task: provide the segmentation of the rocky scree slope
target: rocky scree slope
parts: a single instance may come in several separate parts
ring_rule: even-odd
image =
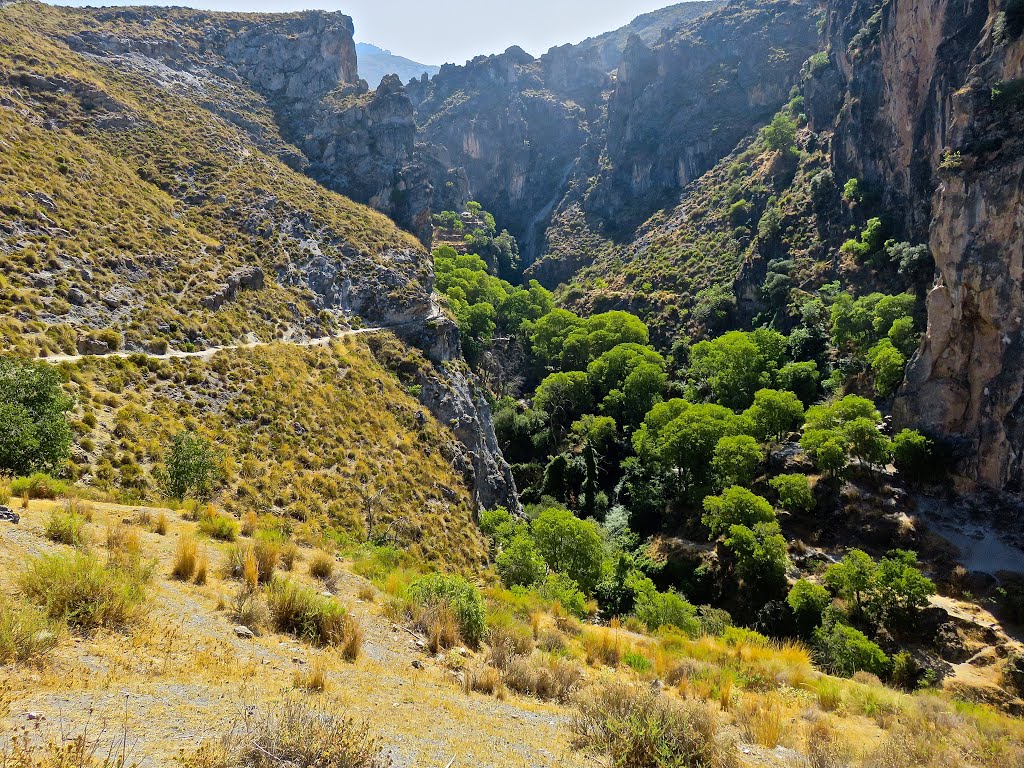
[[[59,9],[23,1],[0,8],[0,261],[4,266],[0,284],[2,351],[25,355],[80,351],[98,355],[119,346],[140,351],[201,348],[251,339],[322,337],[349,320],[384,326],[431,317],[432,264],[422,245],[384,216],[325,189],[304,173],[308,160],[286,139],[276,109],[299,118],[356,76],[351,20],[339,14],[253,15],[213,14],[181,9]],[[494,442],[489,418],[461,370],[455,325],[439,320],[428,404],[445,403],[444,422],[456,412],[481,432],[465,451],[464,470],[478,504],[517,503],[510,473],[498,451],[486,452]]]

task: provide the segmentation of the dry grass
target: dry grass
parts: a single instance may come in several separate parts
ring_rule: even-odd
[[[160,536],[164,536],[167,534],[169,526],[169,521],[166,512],[161,511],[156,518],[153,524],[153,532]]]
[[[310,693],[321,693],[326,692],[329,686],[325,665],[321,658],[315,657],[307,666],[296,669],[293,675],[293,687]]]
[[[190,533],[183,533],[179,539],[174,558],[172,570],[172,577],[182,582],[192,580],[196,572],[199,558],[199,546],[196,537]]]
[[[56,509],[51,512],[45,526],[44,531],[47,538],[56,543],[79,548],[87,546],[88,542],[88,536],[85,530],[86,521],[85,517],[75,510],[74,506],[70,503],[62,509]]]
[[[463,688],[465,693],[478,692],[504,699],[505,695],[501,672],[488,664],[480,664],[465,669],[463,673]]]
[[[309,563],[309,574],[314,578],[322,580],[326,580],[332,577],[334,573],[336,563],[334,558],[325,552],[321,551],[317,551],[312,556]]]
[[[15,663],[38,663],[51,652],[58,642],[59,629],[40,608],[20,602],[12,601],[0,597],[0,665]]]
[[[103,565],[95,556],[79,552],[44,555],[33,559],[20,579],[21,589],[31,601],[42,607],[51,619],[67,622],[70,626],[85,630],[128,627],[141,615],[145,594],[143,585],[146,574]]]
[[[616,627],[598,627],[583,631],[582,642],[588,664],[601,664],[611,667],[618,667],[626,650],[621,631]]]
[[[533,696],[542,699],[567,703],[583,683],[585,676],[583,668],[576,662],[544,654],[539,654],[528,658],[518,657],[513,659],[503,673],[503,682],[509,689],[521,694]]]
[[[280,556],[280,563],[283,570],[290,572],[294,570],[295,564],[300,558],[301,554],[298,545],[293,542],[288,542],[281,547]]]
[[[256,532],[258,524],[258,516],[251,510],[244,513],[241,518],[240,531],[243,536],[251,537]]]
[[[633,768],[737,768],[739,762],[735,746],[721,738],[717,716],[704,704],[677,700],[643,687],[637,687],[618,681],[585,691],[577,698],[577,708],[571,723],[578,746],[608,756],[611,765]]]
[[[852,757],[852,750],[846,740],[825,718],[810,725],[807,734],[806,756],[807,768],[848,768]]]
[[[353,659],[358,656],[362,641],[362,631],[358,624],[335,599],[318,594],[315,590],[285,579],[276,579],[266,590],[267,601],[274,627],[280,631],[287,632],[315,645],[341,647],[346,657]]]
[[[203,586],[207,583],[209,566],[208,557],[204,547],[199,553],[195,568],[194,577],[194,583],[199,586]]]
[[[186,768],[280,768],[284,766],[304,766],[319,768],[390,768],[391,764],[379,741],[365,726],[350,719],[334,706],[322,709],[314,709],[299,701],[289,699],[283,705],[247,716],[216,744],[208,745],[185,761]]]
[[[760,696],[748,695],[743,698],[736,710],[736,721],[745,740],[749,743],[772,749],[780,743],[783,730],[783,715],[781,703],[775,695]]]
[[[412,626],[426,636],[429,650],[434,653],[454,647],[461,643],[458,618],[452,606],[446,602],[437,602],[422,606],[410,606]]]

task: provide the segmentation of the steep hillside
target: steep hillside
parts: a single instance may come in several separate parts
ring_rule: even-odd
[[[356,43],[359,77],[367,81],[368,86],[372,89],[376,88],[384,77],[390,74],[397,75],[401,81],[406,82],[411,79],[418,79],[425,75],[431,77],[439,71],[439,66],[421,64],[383,49],[377,46],[365,43]]]

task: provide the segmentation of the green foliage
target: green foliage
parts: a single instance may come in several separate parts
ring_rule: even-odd
[[[526,587],[535,585],[544,578],[547,570],[545,562],[532,538],[524,534],[519,534],[506,545],[496,559],[496,566],[498,574],[505,587],[522,586]]]
[[[800,474],[784,474],[773,477],[768,484],[775,490],[779,498],[779,505],[784,509],[791,512],[808,512],[813,508],[815,503],[814,496],[811,490],[808,476]]]
[[[887,460],[890,449],[889,441],[880,431],[878,426],[881,416],[871,401],[858,396],[849,395],[835,402],[811,407],[806,414],[804,434],[801,439],[801,447],[815,462],[820,469],[834,473],[843,469],[851,456],[869,464],[880,464]]]
[[[712,464],[712,470],[720,489],[732,486],[748,486],[753,480],[757,470],[763,459],[763,451],[755,439],[747,435],[735,435],[721,438],[715,448]]]
[[[652,662],[645,656],[635,651],[627,651],[622,658],[622,663],[637,672],[642,673],[650,671],[653,667]]]
[[[503,547],[509,544],[512,540],[525,531],[527,523],[515,517],[505,507],[499,506],[490,510],[485,510],[480,513],[479,525],[482,532],[493,540],[498,546]]]
[[[735,567],[736,572],[745,585],[758,588],[763,593],[774,592],[785,584],[785,576],[788,566],[787,545],[777,522],[773,520],[769,522],[759,522],[752,527],[742,524],[734,524],[728,530],[729,535],[724,542],[726,548],[732,552],[736,560]]]
[[[761,131],[766,145],[771,151],[788,152],[795,147],[797,128],[795,121],[786,112],[779,112],[774,117],[771,123]]]
[[[413,603],[422,607],[426,607],[443,602],[449,605],[457,617],[461,636],[464,641],[474,647],[482,640],[486,627],[486,614],[482,598],[478,589],[461,577],[452,575],[433,573],[422,577],[411,584],[408,590],[408,597]]]
[[[891,661],[881,648],[856,629],[834,620],[827,623],[814,632],[814,641],[820,664],[834,674],[848,677],[859,671],[869,672],[881,678],[887,677],[891,669]]]
[[[543,580],[538,588],[538,594],[544,599],[552,603],[556,602],[570,614],[579,618],[584,618],[587,614],[586,598],[578,583],[568,576],[562,573],[550,573]]]
[[[906,366],[906,358],[893,344],[889,339],[884,338],[867,351],[866,358],[871,368],[874,378],[874,385],[876,394],[881,397],[887,397],[902,383]]]
[[[829,566],[825,574],[825,583],[835,593],[848,600],[852,600],[857,615],[863,615],[865,602],[872,588],[877,571],[876,565],[869,555],[858,549],[853,549],[838,563]]]
[[[75,628],[89,630],[100,628],[117,629],[126,627],[139,617],[145,594],[144,585],[147,573],[103,565],[96,556],[79,551],[66,553],[43,555],[33,559],[19,579],[19,586],[28,599],[43,608],[50,619],[62,621]]]
[[[698,636],[701,628],[697,615],[696,608],[675,591],[659,592],[649,578],[634,575],[631,585],[635,594],[634,614],[652,632],[663,626],[672,626],[682,630],[691,636]]]
[[[47,538],[54,542],[74,547],[84,547],[87,542],[85,531],[86,520],[82,515],[70,509],[54,509],[49,515],[44,531]]]
[[[858,262],[862,262],[869,257],[879,252],[885,244],[885,233],[882,221],[878,218],[871,218],[857,240],[852,239],[845,242],[839,251],[844,255],[854,257]]]
[[[321,646],[336,646],[344,644],[349,630],[349,621],[344,607],[336,599],[322,595],[312,588],[301,585],[289,579],[275,578],[266,589],[267,602],[274,625],[278,631],[290,633],[307,642]]]
[[[917,566],[917,557],[915,553],[903,550],[893,550],[877,563],[861,550],[852,550],[842,561],[829,567],[825,574],[825,580],[830,589],[854,603],[856,615],[869,617],[878,626],[897,627],[912,624],[920,610],[928,605],[928,598],[935,593],[935,585],[921,573]]]
[[[753,334],[733,331],[712,340],[701,341],[693,346],[690,355],[691,363],[688,375],[690,381],[699,391],[707,393],[718,404],[734,409],[747,408],[753,401],[755,393],[772,382],[774,361],[767,358]]]
[[[804,406],[809,406],[817,397],[820,376],[817,364],[813,361],[789,362],[781,368],[777,376],[777,382],[779,389],[791,392],[797,395]]]
[[[581,371],[552,373],[540,383],[535,393],[533,403],[534,407],[547,414],[552,426],[557,429],[569,424],[589,409],[592,401],[592,396],[587,374]]]
[[[64,394],[57,369],[47,364],[24,361],[12,357],[0,356],[0,470],[20,474],[61,469],[70,454],[71,432],[67,417],[73,401]]]
[[[776,513],[768,501],[745,488],[734,486],[727,489],[719,496],[710,496],[704,499],[703,506],[705,511],[702,520],[714,538],[728,531],[735,526],[744,526],[751,528],[760,523],[776,523]]]
[[[601,578],[604,547],[598,527],[593,522],[580,520],[567,510],[552,508],[541,512],[531,523],[531,531],[538,549],[549,568],[574,580],[587,594],[591,594]]]
[[[800,579],[793,585],[787,596],[787,601],[794,614],[799,632],[803,636],[808,636],[821,624],[824,611],[832,602],[831,596],[825,588],[804,579]]]
[[[852,205],[855,205],[863,202],[864,194],[862,190],[862,186],[859,180],[855,178],[851,178],[845,184],[843,188],[843,200]]]
[[[536,355],[543,365],[565,371],[580,371],[588,369],[589,364],[617,346],[630,344],[647,345],[649,338],[648,328],[639,318],[626,312],[614,311],[595,315],[582,319],[567,310],[555,309],[530,326],[530,338]]]
[[[198,500],[206,500],[212,495],[214,482],[220,474],[219,457],[205,438],[190,430],[184,430],[174,437],[168,454],[165,459],[166,471],[166,491],[170,497],[180,500],[190,496]]]
[[[897,470],[903,475],[912,480],[923,480],[933,473],[933,461],[932,442],[918,431],[909,429],[903,429],[893,438],[892,447],[893,462]]]
[[[831,329],[834,343],[840,349],[860,353],[887,336],[897,321],[906,318],[911,318],[917,301],[912,294],[903,294],[888,296],[878,293],[873,293],[856,299],[845,293],[837,297],[831,308]]]
[[[27,495],[30,499],[55,499],[68,494],[70,490],[69,484],[63,481],[55,479],[44,473],[34,473],[27,477],[18,477],[10,482],[10,491],[12,495],[19,497]]]
[[[753,405],[744,412],[744,416],[748,419],[753,427],[755,435],[760,439],[773,442],[780,442],[787,434],[800,427],[804,416],[804,406],[793,392],[765,389],[761,389],[755,393]]]

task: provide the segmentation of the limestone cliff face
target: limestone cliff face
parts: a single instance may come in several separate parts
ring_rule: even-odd
[[[894,409],[899,422],[919,426],[950,442],[956,450],[960,485],[1021,491],[1024,473],[1024,174],[1024,21],[1018,4],[975,0],[891,0],[873,5],[856,1],[834,3],[828,21],[832,62],[838,71],[833,152],[836,168],[866,181],[881,197],[897,231],[911,239],[928,240],[939,274],[927,301],[928,329]]]

